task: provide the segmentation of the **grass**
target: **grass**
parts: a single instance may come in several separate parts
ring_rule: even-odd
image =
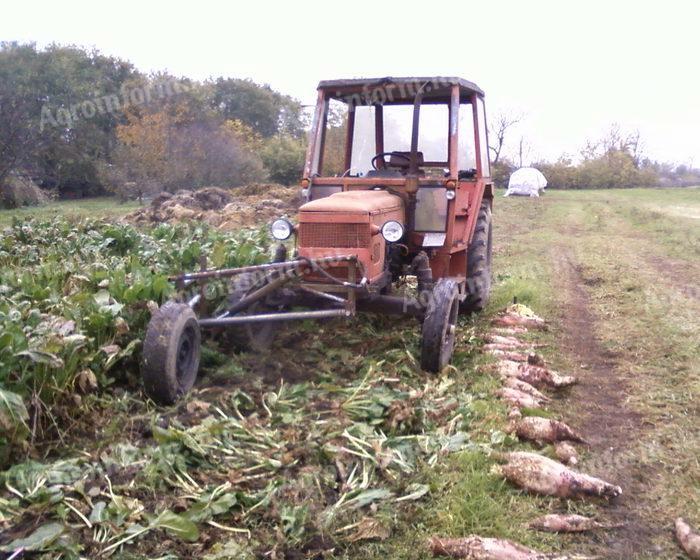
[[[697,189],[633,190],[625,191],[551,192],[539,200],[507,199],[499,202],[495,215],[499,217],[497,272],[503,279],[498,288],[501,300],[515,295],[526,298],[555,321],[549,340],[556,345],[558,329],[571,311],[569,297],[561,278],[568,266],[579,270],[594,322],[590,326],[602,349],[614,356],[614,370],[610,372],[629,383],[624,404],[639,416],[637,429],[624,441],[610,442],[611,446],[626,447],[629,457],[618,466],[618,473],[639,478],[634,487],[635,512],[651,530],[654,552],[640,552],[638,557],[675,558],[678,550],[671,536],[670,524],[678,515],[690,516],[697,525],[700,500],[697,490],[700,479],[700,433],[697,422],[700,385],[700,293],[697,288],[700,244],[700,193]],[[554,365],[565,369],[577,367],[577,356],[558,351],[547,356]],[[567,404],[558,410],[576,423],[576,405]],[[597,457],[588,457],[581,467],[595,468]],[[572,538],[572,544],[586,547],[591,542]]]
[[[112,197],[96,197],[84,199],[55,201],[36,207],[26,207],[9,210],[0,210],[0,226],[9,225],[14,218],[22,220],[31,218],[44,219],[49,219],[56,216],[63,216],[71,218],[118,218],[140,207],[140,203],[132,201],[121,203]]]

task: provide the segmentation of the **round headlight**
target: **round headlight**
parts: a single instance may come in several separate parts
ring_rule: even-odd
[[[288,220],[284,219],[276,219],[271,225],[271,233],[273,237],[277,240],[282,241],[288,239],[292,234],[293,230],[293,226]]]
[[[456,194],[454,190],[447,190],[445,193],[446,199],[449,200],[453,200],[456,196]]]
[[[386,241],[391,242],[397,242],[403,237],[404,233],[404,229],[403,225],[396,221],[391,220],[384,224],[381,230],[382,235]]]

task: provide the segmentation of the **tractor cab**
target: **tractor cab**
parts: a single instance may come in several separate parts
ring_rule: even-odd
[[[302,183],[302,191],[307,202],[299,211],[299,254],[308,257],[328,256],[340,248],[368,249],[370,257],[365,262],[366,268],[376,270],[386,251],[386,238],[354,235],[365,247],[351,241],[347,234],[363,229],[357,221],[357,204],[366,205],[367,225],[381,228],[387,221],[398,222],[402,230],[400,238],[409,261],[421,251],[429,253],[433,275],[437,278],[451,276],[465,280],[467,276],[466,253],[481,204],[492,199],[483,92],[475,84],[459,78],[387,78],[372,80],[321,81]],[[387,280],[374,275],[369,279],[380,284]],[[397,200],[402,208],[395,210]]]

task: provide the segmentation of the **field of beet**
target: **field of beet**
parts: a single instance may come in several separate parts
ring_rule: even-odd
[[[9,558],[222,559],[422,559],[435,556],[487,559],[576,558],[675,559],[694,545],[679,517],[695,528],[700,522],[700,289],[700,189],[552,192],[539,199],[496,199],[495,205],[494,295],[489,309],[480,316],[462,318],[453,364],[435,377],[418,367],[419,325],[415,320],[362,316],[351,321],[307,322],[285,325],[269,354],[233,353],[223,337],[208,337],[196,388],[174,407],[158,407],[143,394],[139,376],[140,345],[152,309],[173,295],[167,275],[198,268],[201,254],[215,267],[266,262],[273,248],[265,227],[221,228],[190,215],[175,223],[126,222],[121,215],[135,209],[108,201],[52,205],[35,211],[0,212],[0,553]]]

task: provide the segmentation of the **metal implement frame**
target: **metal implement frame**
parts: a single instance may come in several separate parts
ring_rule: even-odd
[[[198,292],[185,302],[193,309],[202,308],[205,301],[205,286],[208,281],[232,277],[242,274],[259,272],[264,274],[264,282],[262,286],[247,294],[223,313],[215,317],[198,317],[199,326],[203,328],[213,328],[256,323],[354,316],[357,310],[357,291],[368,291],[367,280],[364,274],[358,284],[357,280],[358,268],[364,273],[363,265],[354,254],[312,259],[299,259],[291,261],[268,263],[235,268],[208,270],[204,258],[201,263],[202,270],[169,277],[180,291],[196,283],[200,284]],[[337,308],[306,311],[301,311],[236,315],[270,295],[281,290],[293,282],[297,283],[298,290],[310,296],[317,301],[321,300]],[[347,281],[336,278],[325,270],[329,264],[349,263]],[[319,273],[330,282],[324,284],[313,282],[301,282],[305,272]],[[344,292],[348,295],[344,298],[328,292]]]

